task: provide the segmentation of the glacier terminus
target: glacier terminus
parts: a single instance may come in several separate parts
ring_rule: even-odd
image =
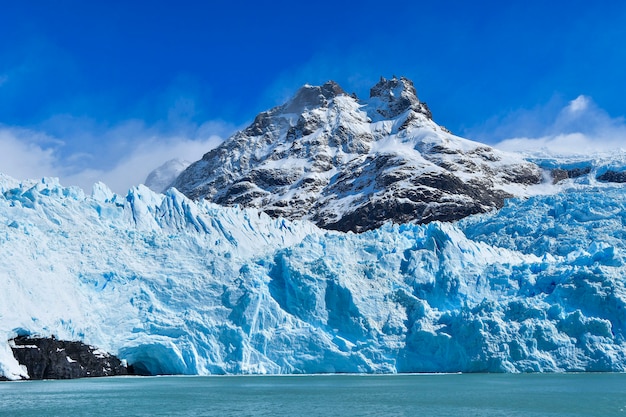
[[[380,82],[367,104],[341,92],[333,84],[301,90],[296,99],[270,112],[184,170],[162,194],[140,185],[119,196],[99,182],[90,194],[52,178],[19,180],[0,174],[0,374],[10,379],[29,378],[26,370],[13,356],[11,339],[31,335],[81,341],[115,355],[143,374],[221,374],[626,371],[626,197],[619,175],[626,170],[626,158],[619,154],[603,159],[530,158],[506,153],[455,136],[433,123],[428,108],[416,99],[405,79]],[[398,203],[387,213],[383,209],[389,201]],[[458,216],[454,207],[471,207]]]
[[[626,200],[621,189],[584,190],[508,201],[502,211],[475,216],[456,223],[387,225],[361,234],[326,231],[309,223],[274,219],[253,209],[228,208],[191,201],[174,189],[161,196],[140,185],[122,198],[98,184],[91,196],[48,179],[37,183],[22,183],[2,177],[0,211],[3,215],[0,319],[3,341],[24,333],[82,340],[118,355],[143,372],[153,374],[296,373],[337,372],[433,372],[624,371],[625,358],[626,302],[623,226]],[[2,374],[11,377],[24,376],[6,342],[1,345]]]

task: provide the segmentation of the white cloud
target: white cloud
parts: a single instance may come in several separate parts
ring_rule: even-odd
[[[88,123],[73,123],[65,119],[66,124],[62,133],[62,141],[46,131],[18,127],[0,126],[0,172],[18,179],[36,179],[44,177],[58,177],[63,185],[77,185],[89,193],[94,182],[101,181],[108,185],[114,192],[125,194],[128,189],[143,182],[151,171],[170,159],[177,158],[192,161],[200,159],[202,155],[221,143],[225,137],[224,133],[232,131],[233,127],[220,122],[209,122],[199,126],[189,125],[180,128],[178,132],[165,132],[157,127],[147,127],[140,121],[128,121],[105,129],[93,127],[90,131]]]
[[[142,141],[112,167],[106,170],[100,169],[88,169],[62,177],[64,183],[80,185],[83,189],[88,189],[94,182],[101,181],[108,185],[114,192],[123,193],[133,186],[144,182],[150,172],[170,159],[177,158],[192,161],[200,159],[205,153],[221,143],[223,138],[213,135],[201,140],[193,140],[183,137],[151,137]]]
[[[590,107],[591,102],[589,98],[583,95],[581,95],[570,102],[568,106],[564,109],[567,111],[574,114],[582,112],[586,110]]]
[[[53,148],[45,147],[43,144],[51,142],[47,136],[41,132],[37,132],[26,129],[6,128],[0,127],[0,171],[5,174],[12,176],[18,179],[36,178],[48,175],[55,170],[56,156]]]
[[[495,144],[497,148],[504,150],[526,152],[541,152],[568,155],[585,155],[626,149],[626,122],[623,117],[612,118],[608,113],[596,105],[590,97],[581,95],[560,109],[550,120],[546,120],[545,108],[538,108],[533,111],[523,111],[507,120],[507,126],[500,130],[523,131],[525,127],[530,130],[529,135],[518,135],[510,137]]]

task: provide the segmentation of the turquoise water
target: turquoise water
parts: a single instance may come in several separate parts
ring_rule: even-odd
[[[345,375],[296,376],[146,377],[124,377],[58,381],[32,381],[0,383],[0,416],[259,416],[580,416],[626,416],[626,374],[461,374],[455,375],[403,375],[367,376]]]

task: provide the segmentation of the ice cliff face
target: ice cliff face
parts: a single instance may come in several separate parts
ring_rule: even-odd
[[[389,221],[400,223],[411,221],[426,223],[436,220],[449,221],[501,207],[505,198],[525,193],[525,187],[541,182],[541,170],[535,165],[520,158],[453,135],[435,123],[426,104],[419,101],[413,84],[406,78],[383,79],[371,89],[369,100],[363,102],[345,92],[333,81],[320,86],[303,86],[288,103],[259,114],[248,128],[236,134],[185,170],[172,185],[194,200],[205,199],[223,205],[257,208],[275,218],[307,219],[326,229],[359,232],[374,229]]]
[[[204,202],[195,203],[174,189],[161,196],[140,185],[122,198],[99,183],[91,196],[52,180],[21,182],[0,175],[0,374],[13,378],[26,374],[13,357],[7,339],[27,334],[82,341],[115,354],[144,373],[218,374],[222,373],[556,371],[626,371],[626,320],[625,253],[626,195],[621,187],[588,188],[509,202],[499,212],[473,216],[455,224],[390,225],[356,235],[322,230],[310,223],[274,219],[254,209],[223,208]]]

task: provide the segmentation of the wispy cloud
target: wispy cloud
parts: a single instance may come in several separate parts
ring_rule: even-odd
[[[0,171],[18,179],[35,178],[51,175],[56,169],[55,141],[44,133],[20,128],[14,128],[0,127],[0,166]]]
[[[45,177],[58,177],[64,185],[77,185],[89,193],[93,184],[98,181],[106,183],[113,191],[123,194],[131,187],[142,183],[151,171],[170,159],[177,158],[192,161],[200,159],[203,154],[220,144],[234,128],[224,122],[209,122],[199,125],[178,126],[177,131],[165,130],[157,126],[146,126],[142,121],[130,120],[107,128],[97,127],[83,120],[71,122],[71,119],[61,118],[64,122],[61,134],[52,134],[44,129],[31,129],[0,125],[0,172],[18,179],[28,179]],[[47,126],[52,126],[61,122],[57,119]]]
[[[569,155],[602,153],[620,149],[626,149],[626,120],[622,117],[612,117],[600,107],[588,96],[581,95],[556,110],[553,102],[533,110],[525,110],[512,114],[504,124],[499,127],[500,132],[517,132],[494,145],[499,148],[505,150],[527,152],[542,152]],[[526,134],[518,134],[525,131]]]

